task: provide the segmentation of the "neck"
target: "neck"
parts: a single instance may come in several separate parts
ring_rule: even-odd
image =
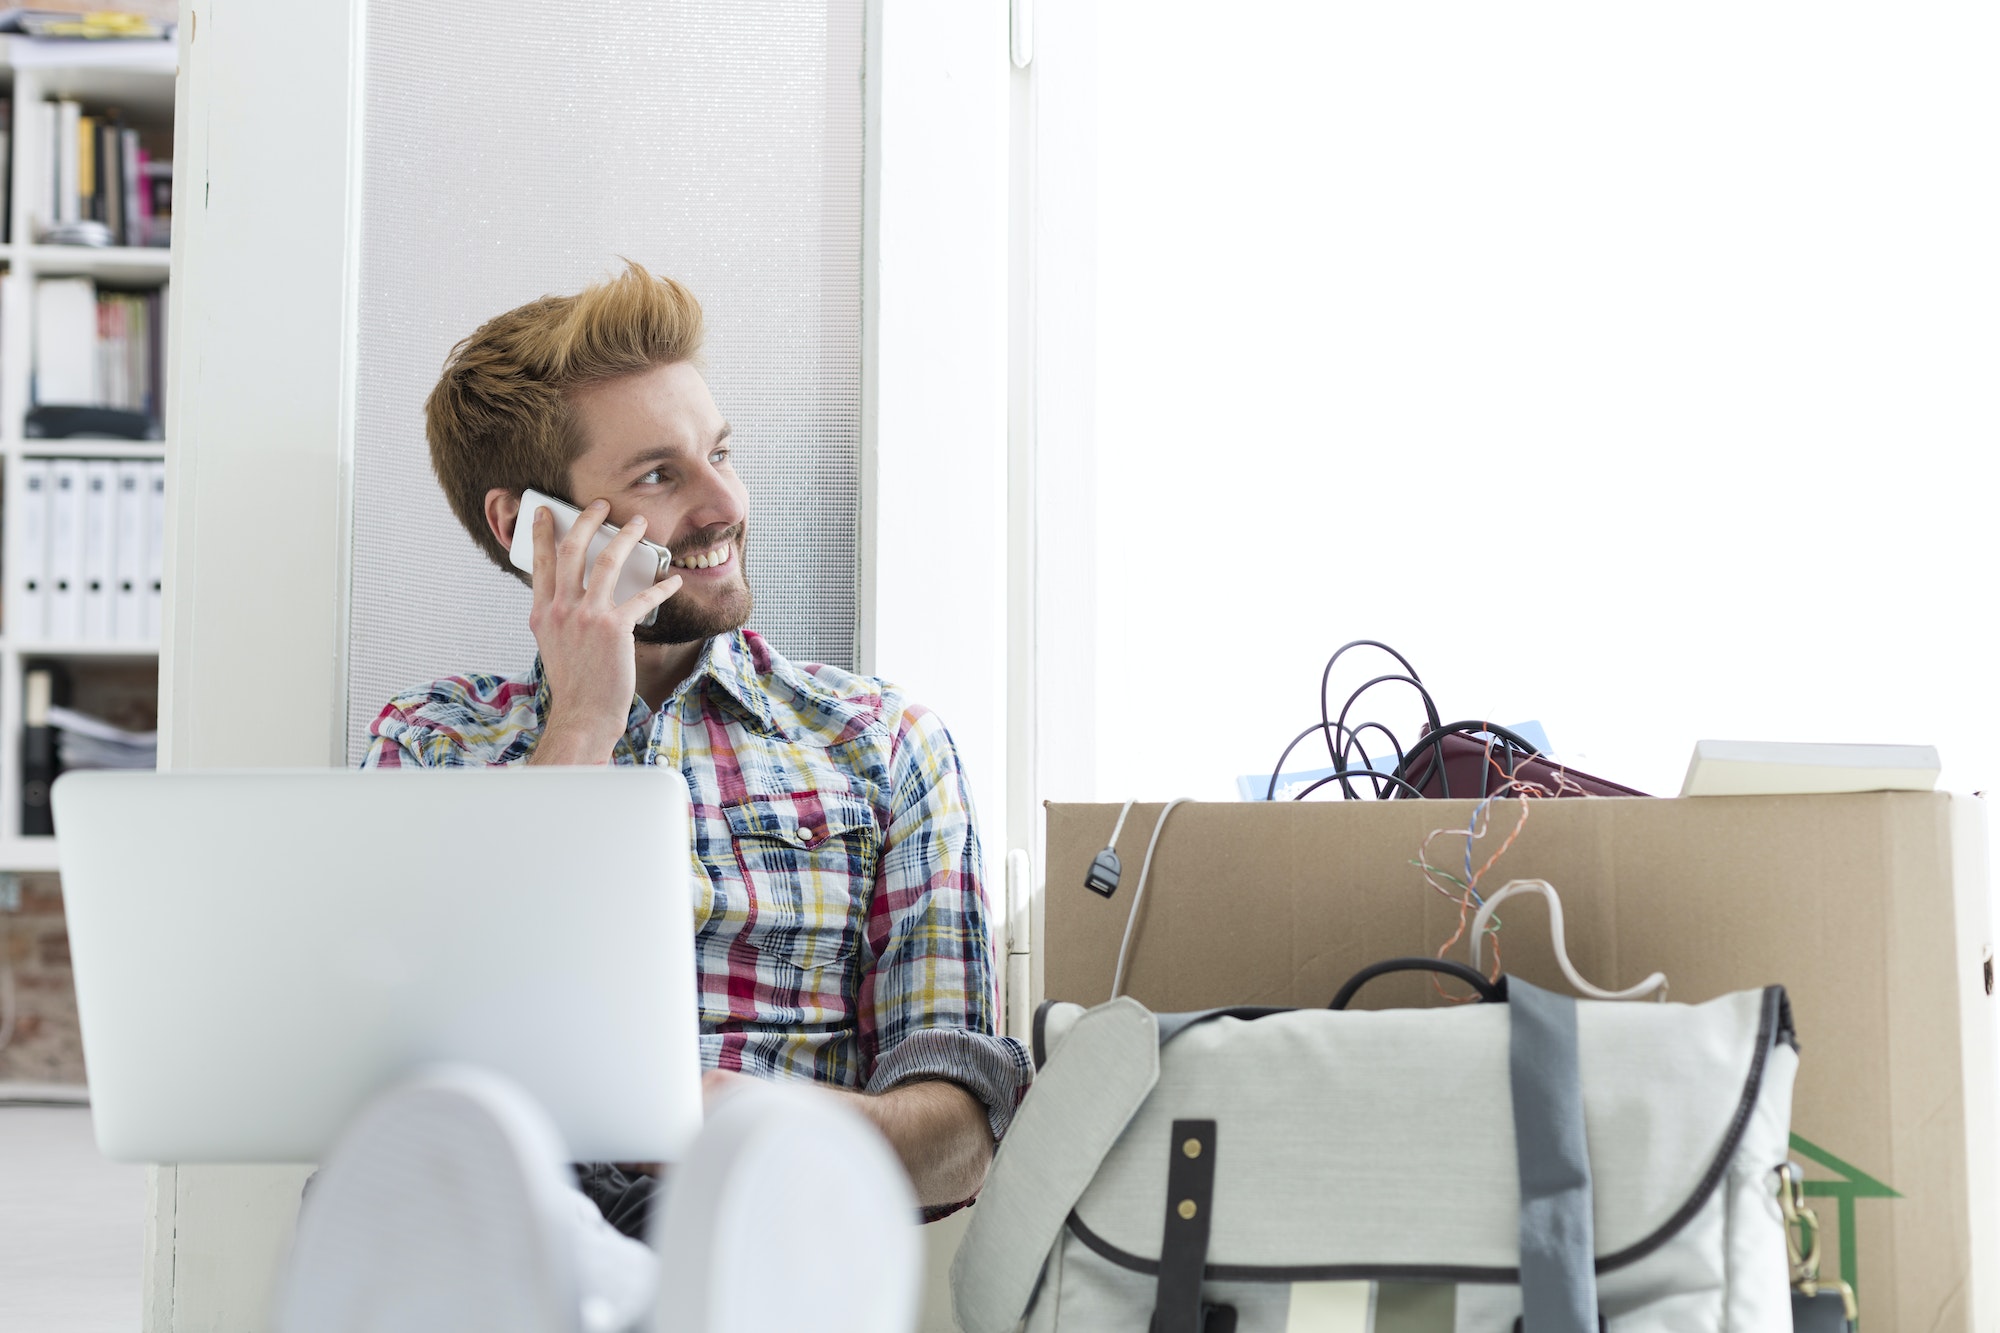
[[[642,643],[635,645],[635,687],[651,709],[657,710],[679,684],[693,672],[699,660],[705,641],[680,644],[652,644]]]

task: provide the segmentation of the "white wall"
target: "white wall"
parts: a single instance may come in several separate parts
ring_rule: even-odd
[[[163,768],[317,766],[341,761],[349,478],[353,422],[353,222],[359,161],[354,123],[360,2],[315,5],[309,12],[191,0],[182,9],[176,116],[174,231],[167,429],[170,451],[161,686]],[[306,1171],[299,1167],[169,1166],[150,1169],[143,1324],[149,1333],[234,1333],[263,1327]]]
[[[1100,47],[1098,795],[1233,797],[1233,775],[1267,770],[1287,738],[1314,720],[1321,664],[1346,639],[1382,637],[1409,654],[1450,715],[1543,720],[1558,753],[1586,769],[1672,795],[1699,736],[1936,743],[1958,789],[2000,784],[2000,713],[1993,709],[1992,487],[2000,408],[1992,382],[2000,341],[2000,96],[1991,8],[1948,6],[1245,5],[1104,1]],[[1387,691],[1373,713],[1407,727],[1415,713]]]

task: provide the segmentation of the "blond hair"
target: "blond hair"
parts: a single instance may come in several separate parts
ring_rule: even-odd
[[[493,561],[511,572],[508,556],[485,520],[485,498],[491,488],[534,489],[567,498],[569,468],[584,447],[569,405],[571,392],[586,385],[682,361],[698,361],[704,333],[701,305],[684,286],[628,260],[624,272],[571,296],[547,296],[492,318],[454,347],[424,409],[432,467],[458,519]]]

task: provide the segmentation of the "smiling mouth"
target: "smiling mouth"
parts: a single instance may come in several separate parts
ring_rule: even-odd
[[[734,557],[734,546],[732,541],[725,541],[715,547],[683,556],[673,556],[672,566],[677,569],[710,569],[727,565]]]

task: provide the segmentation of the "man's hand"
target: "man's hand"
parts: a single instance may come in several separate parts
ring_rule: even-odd
[[[636,687],[634,627],[683,585],[677,574],[620,604],[611,602],[618,572],[645,531],[645,517],[635,516],[588,567],[589,587],[585,587],[585,555],[590,541],[604,521],[610,507],[602,500],[593,501],[559,543],[554,538],[554,518],[544,506],[533,515],[533,606],[528,622],[537,642],[552,698],[551,714],[528,762],[543,764],[605,764],[626,728]]]
[[[879,1095],[839,1091],[878,1127],[903,1161],[921,1205],[934,1206],[960,1203],[973,1197],[982,1186],[995,1149],[985,1106],[962,1086],[944,1079],[905,1083]]]
[[[957,1083],[941,1080],[907,1083],[879,1095],[821,1086],[825,1094],[842,1098],[880,1129],[902,1162],[921,1204],[931,1206],[961,1203],[978,1193],[995,1150],[985,1106]],[[711,1069],[703,1074],[704,1106],[710,1110],[750,1077],[739,1073]]]

